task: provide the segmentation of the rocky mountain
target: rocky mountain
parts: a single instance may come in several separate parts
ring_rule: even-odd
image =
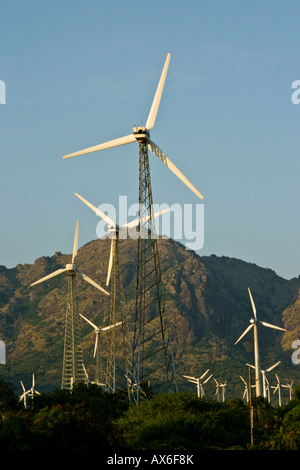
[[[259,318],[267,322],[286,328],[286,333],[261,326],[259,334],[262,367],[267,368],[280,360],[281,364],[275,369],[283,382],[299,382],[299,365],[292,363],[292,343],[300,338],[300,277],[288,281],[280,277],[273,271],[234,258],[211,256],[198,256],[195,252],[186,250],[179,242],[159,239],[159,247],[165,294],[165,303],[172,335],[179,390],[194,390],[194,386],[182,378],[182,374],[200,376],[208,367],[218,381],[228,380],[228,397],[242,397],[243,385],[239,376],[248,374],[247,362],[253,363],[253,334],[251,330],[235,347],[235,342],[248,325],[252,312],[247,288],[250,287],[256,306]],[[32,264],[17,265],[13,270],[0,265],[0,337],[6,344],[7,365],[0,365],[0,374],[9,380],[18,388],[20,378],[29,388],[32,371],[36,376],[37,389],[43,391],[60,388],[67,286],[67,277],[63,274],[31,288],[31,283],[71,262],[71,255],[57,252],[52,256],[39,258]],[[106,278],[110,241],[98,239],[90,242],[78,250],[76,265],[90,277],[104,286]],[[78,280],[77,285],[80,311],[98,325],[108,324],[110,299],[82,280]],[[127,313],[132,321],[135,305],[137,244],[135,240],[120,240],[120,252]],[[94,370],[94,360],[92,356],[94,337],[89,325],[83,325],[85,364],[91,376]],[[212,379],[207,385],[207,394],[215,395],[215,384]],[[105,338],[101,347],[105,357]],[[272,382],[276,380],[272,371]]]

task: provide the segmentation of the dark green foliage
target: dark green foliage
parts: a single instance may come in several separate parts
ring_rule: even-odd
[[[275,408],[262,399],[253,399],[254,413],[254,445],[250,447],[250,431],[249,406],[238,399],[223,403],[198,399],[196,395],[188,393],[164,394],[155,394],[141,402],[139,406],[129,407],[126,391],[109,394],[96,385],[79,384],[72,391],[60,390],[38,396],[30,404],[30,409],[26,410],[19,405],[13,394],[10,386],[1,381],[1,390],[6,391],[9,398],[0,418],[0,450],[85,450],[126,451],[137,450],[168,451],[188,451],[241,449],[274,450],[300,450],[300,410],[299,387],[295,389],[295,399],[280,408]]]

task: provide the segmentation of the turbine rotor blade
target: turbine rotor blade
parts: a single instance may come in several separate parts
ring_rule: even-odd
[[[80,199],[89,207],[98,215],[110,226],[116,227],[116,223],[108,216],[98,208],[93,205],[77,193],[74,194]]]
[[[88,319],[80,313],[78,314],[87,322],[96,330],[98,330],[98,327]]]
[[[288,331],[286,329],[273,325],[263,321],[260,321],[261,324],[267,327],[280,330],[284,331]]]
[[[63,156],[63,159],[65,159],[73,157],[90,153],[106,149],[131,143],[135,142],[136,140],[135,136],[132,134],[119,138],[100,144],[75,152]]]
[[[94,281],[81,271],[76,267],[76,271],[79,272],[79,273],[85,281],[89,283],[104,293],[109,296],[110,295],[107,291]]]
[[[163,89],[167,73],[171,55],[172,54],[168,53],[165,62],[161,75],[157,88],[151,108],[148,117],[146,124],[146,129],[151,130],[152,129],[155,123],[157,113],[160,102]]]
[[[212,373],[203,383],[204,384],[208,382],[213,375]]]
[[[65,268],[63,269],[61,268],[46,276],[37,281],[36,281],[30,285],[30,287],[49,279],[58,275],[68,270]]]
[[[125,227],[132,228],[138,225],[139,223],[139,218],[136,219],[122,226],[122,228]],[[170,210],[170,207],[159,212],[154,213],[152,217],[156,217],[163,214],[164,213]],[[150,215],[148,215],[141,219],[141,222],[146,222],[150,219]]]
[[[255,319],[257,318],[256,313],[256,309],[252,296],[251,292],[249,287],[248,286],[248,290],[251,302],[252,308],[254,315]]]
[[[109,259],[108,270],[107,275],[106,286],[108,286],[110,281],[111,273],[113,262],[115,246],[115,240],[113,239],[111,239],[110,254]]]
[[[165,154],[152,140],[148,139],[148,145],[150,149],[177,177],[195,194],[201,199],[203,199],[203,196],[192,184],[183,174],[172,162]]]
[[[79,224],[78,220],[77,220],[75,232],[74,242],[73,249],[72,260],[72,264],[73,264],[78,251],[78,230]]]
[[[184,375],[181,377],[184,377],[188,379],[196,380],[198,380],[194,377]]]
[[[278,361],[278,362],[266,370],[266,372],[270,372],[272,370],[278,365],[282,362],[280,361]]]
[[[93,354],[94,358],[95,358],[98,346],[98,338],[99,334],[97,332],[95,340],[94,355]]]
[[[235,343],[235,345],[247,334],[254,325],[253,323],[251,324],[250,324],[238,339]]]
[[[104,327],[99,330],[102,331],[106,331],[118,326],[124,322],[121,321],[119,322],[118,322],[115,324]]]
[[[204,376],[208,373],[209,369],[207,369],[202,375],[200,378],[200,379],[204,378]]]

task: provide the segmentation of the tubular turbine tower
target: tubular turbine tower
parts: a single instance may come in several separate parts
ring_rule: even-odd
[[[170,53],[168,53],[166,59],[145,127],[134,127],[132,134],[63,156],[64,159],[131,143],[138,141],[139,145],[139,228],[137,270],[135,321],[134,322],[132,368],[129,380],[132,385],[131,390],[131,399],[138,405],[140,398],[140,387],[142,383],[151,381],[152,386],[162,384],[161,368],[166,367],[166,381],[169,391],[173,392],[177,391],[176,375],[167,317],[164,306],[162,282],[157,237],[151,235],[155,234],[153,207],[153,200],[151,184],[148,148],[190,189],[202,200],[202,195],[188,180],[164,153],[150,138],[150,131],[154,126],[170,60]]]

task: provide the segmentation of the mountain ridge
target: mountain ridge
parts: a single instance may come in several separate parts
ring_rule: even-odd
[[[297,380],[299,367],[291,362],[292,342],[300,338],[300,277],[287,280],[277,275],[273,270],[227,256],[200,256],[172,239],[159,239],[160,260],[165,293],[165,307],[168,314],[173,340],[179,387],[191,389],[191,385],[182,380],[182,374],[200,376],[209,366],[217,378],[225,374],[232,378],[232,393],[238,395],[241,385],[239,375],[245,374],[245,362],[253,362],[253,335],[249,332],[238,345],[234,346],[236,340],[248,325],[252,312],[247,288],[250,287],[260,319],[284,327],[289,331],[284,333],[265,328],[260,331],[262,366],[268,367],[279,360],[283,363],[277,369],[286,380]],[[71,255],[56,251],[54,255],[37,258],[33,264],[19,264],[13,268],[0,267],[0,334],[7,347],[7,365],[1,367],[2,374],[17,384],[19,380],[30,376],[34,370],[40,381],[41,389],[58,388],[60,384],[67,282],[63,274],[33,287],[29,287],[31,283],[71,262]],[[91,278],[105,287],[110,240],[98,239],[87,243],[78,250],[76,265]],[[105,325],[109,319],[109,299],[91,286],[84,282],[77,282],[77,289],[81,312],[93,321]],[[120,258],[128,314],[132,319],[135,303],[135,286],[137,245],[135,240],[120,240]],[[84,326],[85,356],[89,375],[93,376],[94,366],[91,351],[93,344],[93,336],[88,328]],[[105,338],[102,346],[105,353]]]

